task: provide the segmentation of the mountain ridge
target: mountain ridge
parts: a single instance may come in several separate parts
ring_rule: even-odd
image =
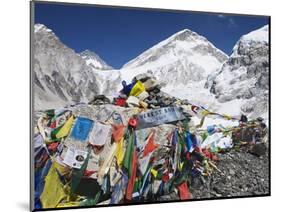
[[[148,73],[154,76],[161,84],[164,92],[181,99],[186,99],[213,109],[224,108],[231,106],[231,102],[235,101],[239,107],[241,107],[243,112],[250,111],[249,106],[241,105],[238,89],[230,98],[226,97],[226,93],[233,85],[234,79],[232,76],[232,83],[225,84],[220,88],[220,78],[227,73],[226,67],[233,69],[238,68],[239,64],[245,65],[245,61],[258,62],[249,59],[251,55],[257,57],[261,52],[266,57],[269,51],[260,51],[266,46],[268,46],[268,27],[264,26],[261,30],[255,30],[244,35],[236,42],[230,57],[219,49],[206,38],[188,29],[181,30],[160,42],[154,45],[123,65],[121,69],[113,69],[95,53],[88,50],[81,53],[76,53],[71,49],[62,43],[52,30],[41,24],[35,25],[35,35],[44,31],[43,35],[35,37],[37,39],[35,43],[40,51],[35,51],[35,80],[36,87],[39,91],[41,98],[37,95],[38,101],[44,102],[42,96],[51,96],[46,101],[46,105],[50,99],[61,104],[83,101],[86,102],[91,100],[96,94],[102,94],[113,96],[122,88],[121,81],[124,80],[130,82],[135,75]],[[267,73],[260,75],[258,82],[261,87],[266,85],[266,79]],[[95,58],[96,64],[91,64],[88,60],[87,56]],[[254,66],[248,70],[251,74],[255,73],[255,68]],[[261,73],[263,66],[261,61],[258,72]],[[267,88],[265,87],[257,93],[262,94]],[[265,67],[269,65],[265,57],[264,58]],[[47,86],[51,92],[45,92]],[[46,40],[53,41],[46,45]],[[66,83],[71,82],[72,87]],[[39,42],[44,42],[41,47]],[[46,51],[42,57],[42,52]],[[45,63],[47,58],[49,63]],[[252,48],[253,44],[256,48]],[[67,76],[59,74],[62,73]]]
[[[243,103],[241,107],[242,112],[252,114],[253,116],[262,115],[266,118],[268,117],[268,112],[269,72],[269,59],[268,24],[243,36],[238,40],[234,47],[231,55],[218,74],[214,78],[211,86],[210,91],[215,94],[219,102],[228,102],[239,98]]]
[[[74,102],[86,101],[88,99],[99,93],[99,89],[97,85],[97,79],[91,68],[86,63],[76,52],[62,43],[52,30],[41,24],[35,24],[34,29],[34,68],[33,72],[36,88],[34,93],[35,97],[35,108],[45,107],[51,104],[51,102],[56,106],[63,106],[63,104],[70,104]],[[42,98],[42,94],[48,98],[44,100]]]
[[[212,48],[216,48],[217,51],[226,57],[228,57],[228,55],[221,50],[215,47],[215,45],[214,45],[203,36],[196,33],[188,29],[184,29],[180,31],[179,31],[172,35],[162,41],[159,42],[143,52],[137,56],[133,59],[124,64],[121,69],[127,68],[128,67],[133,68],[129,66],[135,61],[139,59],[142,55],[145,55],[149,53],[155,49],[163,47],[167,47],[165,46],[170,45],[168,44],[177,40],[182,41],[194,41],[195,37],[196,38],[201,41],[206,42],[211,45]]]

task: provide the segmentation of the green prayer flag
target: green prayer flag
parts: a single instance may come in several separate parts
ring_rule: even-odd
[[[94,198],[89,198],[85,200],[80,203],[80,206],[92,206],[97,204],[99,200],[101,195],[101,191],[99,191],[95,196]]]
[[[51,110],[46,110],[45,113],[48,117],[54,117],[55,115],[55,110],[53,109],[49,109]]]
[[[80,182],[85,170],[86,170],[88,164],[90,153],[90,149],[88,149],[88,153],[87,157],[85,161],[81,167],[80,169],[73,169],[72,173],[71,182],[71,193],[74,193],[76,190]]]
[[[133,129],[129,135],[129,138],[128,143],[125,154],[123,162],[123,167],[127,170],[128,174],[128,178],[130,178],[132,175],[132,162],[133,158],[134,144],[134,132]]]
[[[52,141],[53,140],[57,140],[58,138],[56,136],[60,130],[63,126],[64,125],[62,125],[58,127],[53,130],[52,129],[51,136]]]
[[[189,131],[188,119],[185,119],[183,123],[184,130],[185,132]]]

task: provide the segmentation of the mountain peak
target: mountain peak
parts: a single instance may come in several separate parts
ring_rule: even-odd
[[[97,57],[95,58],[100,58],[96,53],[88,49],[85,50],[78,54],[81,54],[79,55],[83,57],[84,55],[84,57],[87,56],[92,58]]]
[[[223,52],[217,48],[210,42],[204,37],[188,29],[184,29],[174,34],[150,48],[134,59],[125,64],[122,68],[132,68],[142,66],[143,64],[150,63],[150,64],[160,60],[159,58],[165,59],[167,57],[174,60],[179,60],[179,58],[186,58],[187,56],[191,56],[196,54],[199,57],[208,54],[212,56],[217,59],[220,63],[228,59],[228,56]]]
[[[174,35],[187,34],[185,33],[190,33],[194,32],[189,29],[185,28],[186,29],[181,30],[174,34]],[[197,33],[196,32],[196,34],[197,34]]]
[[[261,42],[268,42],[268,32],[269,28],[268,25],[266,25],[262,27],[247,34],[243,36],[242,37],[241,39],[245,41],[249,41],[250,39],[250,41]]]
[[[245,52],[244,50],[248,49],[250,47],[255,45],[259,45],[268,44],[269,40],[269,29],[268,25],[265,25],[265,26],[250,32],[249,33],[242,36],[236,43],[232,51],[231,57],[232,55],[233,57],[237,56],[243,52]]]
[[[113,69],[112,67],[108,65],[105,61],[101,59],[99,55],[98,55],[94,52],[88,49],[87,49],[78,54],[86,61],[87,65],[88,65],[96,69],[106,70],[110,70]]]
[[[182,37],[197,36],[201,36],[199,35],[195,32],[191,30],[186,28],[187,29],[184,29],[178,32],[171,36],[172,37],[179,38],[177,37],[184,38]]]
[[[34,25],[34,31],[35,33],[40,32],[44,32],[42,31],[47,32],[52,32],[52,30],[48,28],[43,24],[38,23]]]
[[[202,36],[195,32],[191,30],[186,28],[174,34],[167,39],[165,40],[168,42],[181,41],[192,42],[196,41],[209,42],[204,36]]]

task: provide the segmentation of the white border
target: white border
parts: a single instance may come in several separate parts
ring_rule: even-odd
[[[1,93],[1,132],[1,151],[0,158],[2,162],[1,166],[0,183],[1,192],[0,196],[1,202],[0,208],[4,211],[28,211],[29,193],[29,99],[29,2],[21,0],[1,1],[0,14],[0,21],[1,37],[0,41],[1,75],[0,79]],[[91,211],[95,210],[104,211],[122,210],[124,212],[151,210],[152,211],[194,211],[198,212],[203,211],[236,211],[269,211],[280,207],[281,186],[280,161],[280,157],[281,145],[279,124],[281,107],[280,102],[280,89],[281,70],[280,55],[281,25],[280,23],[281,17],[280,7],[277,0],[268,0],[264,1],[258,0],[253,1],[237,0],[69,0],[67,2],[100,4],[173,9],[179,9],[207,11],[252,14],[271,15],[272,52],[271,59],[272,63],[271,68],[272,90],[272,105],[271,109],[272,115],[271,129],[272,135],[272,158],[271,162],[272,172],[272,197],[238,199],[196,202],[162,204],[152,205],[133,206],[92,209],[84,209],[78,211]]]

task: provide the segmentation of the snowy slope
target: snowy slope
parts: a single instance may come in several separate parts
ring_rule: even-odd
[[[228,57],[205,38],[187,29],[181,31],[176,33],[167,39],[157,44],[123,66],[122,70],[104,70],[110,67],[98,56],[94,52],[87,51],[77,54],[61,42],[52,31],[43,25],[37,24],[35,28],[35,82],[40,89],[35,94],[36,99],[42,103],[37,105],[48,105],[50,101],[56,104],[64,104],[79,101],[87,101],[97,94],[115,95],[121,87],[121,81],[124,80],[130,81],[135,75],[149,71],[164,85],[163,90],[172,95],[183,94],[182,98],[193,100],[199,103],[204,103],[211,102],[210,99],[214,99],[214,95],[209,92],[204,86],[207,76],[219,69]],[[41,98],[45,96],[49,98]],[[47,99],[45,103],[43,99]]]
[[[35,108],[41,109],[62,106],[74,102],[91,100],[95,94],[103,94],[115,97],[121,88],[121,80],[131,81],[133,77],[141,73],[150,73],[161,83],[163,91],[173,96],[183,99],[187,99],[195,104],[204,106],[210,110],[231,115],[249,114],[253,117],[260,116],[267,117],[268,83],[268,25],[242,36],[236,44],[230,57],[217,48],[204,37],[190,30],[186,29],[176,33],[168,38],[150,48],[126,64],[119,70],[114,70],[96,54],[88,50],[78,54],[63,44],[53,32],[43,25],[35,24],[35,59],[34,70],[35,92]]]
[[[96,69],[92,67],[92,71],[94,74],[97,80],[97,84],[99,89],[99,92],[96,94],[103,94],[109,96],[116,96],[118,92],[120,89],[121,82],[122,80],[120,72],[120,70],[105,70],[101,71],[100,69]]]
[[[86,64],[96,69],[105,70],[110,70],[114,69],[110,66],[95,53],[89,50],[85,50],[79,54],[86,62]]]
[[[209,90],[204,88],[207,76],[220,69],[224,61],[228,59],[227,55],[217,48],[204,37],[190,30],[186,29],[176,33],[165,40],[159,43],[147,50],[137,57],[127,63],[119,70],[97,72],[98,69],[92,66],[93,71],[95,72],[98,79],[100,91],[108,95],[114,95],[117,91],[121,89],[121,81],[124,80],[130,82],[137,74],[149,72],[164,86],[163,91],[175,96],[181,93],[185,94],[180,97],[191,99],[198,103],[206,103],[211,102],[210,99],[215,99],[213,94],[210,93]]]
[[[240,103],[240,108],[242,112],[248,114],[253,117],[260,116],[268,117],[268,109],[269,71],[269,47],[268,40],[269,36],[268,31],[268,26],[264,26],[241,37],[234,47],[231,55],[227,62],[223,66],[219,73],[213,80],[210,91],[215,94],[219,102],[223,103],[239,99]]]
[[[199,35],[191,30],[185,29],[173,35],[167,39],[157,44],[123,66],[122,71],[124,77],[129,76],[131,77],[134,73],[136,74],[150,70],[158,77],[165,75],[163,80],[167,82],[169,79],[173,79],[174,82],[179,83],[178,79],[176,79],[174,74],[181,75],[180,83],[186,84],[187,81],[199,81],[206,78],[211,73],[220,67],[223,62],[227,60],[228,56],[218,49],[204,37]],[[174,76],[171,78],[168,76]]]
[[[222,64],[228,59],[228,56],[216,47],[204,37],[188,29],[180,31],[163,41],[157,44],[123,66],[121,70],[122,79],[130,80],[137,74],[149,72],[159,81],[164,85],[163,90],[171,95],[194,101],[201,104],[206,104],[214,99],[214,95],[209,92],[209,90],[204,88],[207,77],[221,68]]]

